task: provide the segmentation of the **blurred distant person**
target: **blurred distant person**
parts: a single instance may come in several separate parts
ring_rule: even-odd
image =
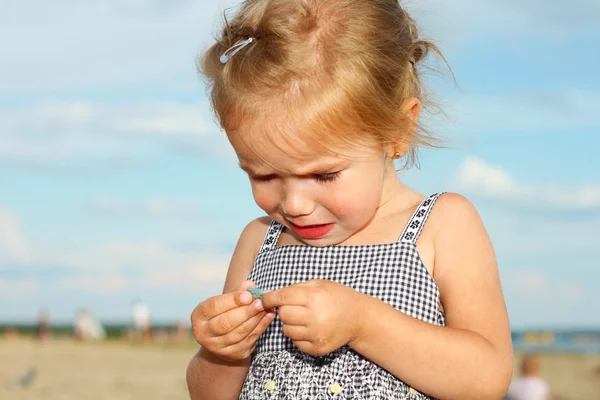
[[[85,311],[84,309],[80,309],[76,312],[73,329],[74,327],[74,337],[76,341],[83,341],[84,339],[85,321]]]
[[[134,339],[140,339],[145,341],[152,339],[152,324],[151,313],[149,307],[143,302],[139,298],[133,301],[131,313]]]
[[[50,323],[49,312],[42,310],[38,315],[36,326],[35,335],[38,340],[47,340],[50,336]]]
[[[540,375],[540,365],[539,356],[531,354],[523,357],[520,368],[520,378],[512,382],[507,393],[507,400],[550,400],[549,387],[545,380]]]
[[[4,331],[5,338],[9,339],[13,339],[18,337],[19,335],[18,331],[15,327],[9,326],[11,327],[6,327]]]
[[[185,340],[189,338],[190,338],[191,327],[190,326],[189,320],[183,319],[182,319],[178,321],[176,328],[175,335],[175,339],[178,340]]]
[[[79,341],[98,340],[102,340],[107,336],[104,328],[91,311],[82,308],[76,313],[74,328],[75,340]]]

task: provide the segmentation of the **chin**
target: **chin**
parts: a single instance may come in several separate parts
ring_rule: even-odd
[[[345,237],[323,237],[325,238],[315,239],[302,239],[303,242],[314,247],[323,247],[340,245],[342,243],[348,238]]]

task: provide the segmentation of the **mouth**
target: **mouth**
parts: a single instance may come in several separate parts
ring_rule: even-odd
[[[306,239],[317,239],[321,238],[331,231],[333,224],[308,225],[302,226],[297,225],[290,222],[290,226],[295,233],[299,236]]]

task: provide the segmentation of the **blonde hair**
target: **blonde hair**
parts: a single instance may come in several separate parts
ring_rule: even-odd
[[[330,143],[354,145],[374,140],[382,144],[401,143],[407,150],[406,166],[416,163],[416,149],[422,145],[432,146],[437,142],[436,137],[420,127],[412,126],[412,122],[401,113],[400,106],[406,99],[417,97],[425,107],[433,105],[426,100],[417,67],[431,50],[444,57],[433,42],[420,39],[415,22],[395,0],[245,0],[237,13],[229,22],[225,17],[225,27],[216,41],[198,60],[199,70],[206,80],[212,106],[221,125],[229,135],[237,130],[243,121],[260,121],[281,111],[285,111],[285,124],[301,131],[305,140],[326,150]],[[219,60],[224,51],[252,37],[252,42],[224,64]]]

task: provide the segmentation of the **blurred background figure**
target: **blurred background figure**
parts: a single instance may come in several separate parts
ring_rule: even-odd
[[[132,303],[131,316],[133,340],[137,340],[148,341],[152,340],[152,321],[150,309],[141,299],[135,299]]]
[[[35,335],[38,340],[42,341],[48,339],[50,336],[51,331],[50,328],[50,320],[49,313],[45,310],[43,310],[38,313],[36,328],[35,331]]]
[[[177,324],[175,332],[174,337],[175,340],[182,341],[186,340],[190,338],[191,328],[190,321],[187,319],[180,319]]]
[[[511,383],[507,396],[507,400],[550,400],[549,387],[545,380],[541,376],[540,365],[540,361],[538,356],[534,354],[527,354],[522,358],[520,368],[520,377]]]
[[[75,340],[78,341],[102,340],[107,336],[104,328],[102,325],[89,309],[82,308],[77,311],[74,326]]]
[[[18,337],[19,336],[19,332],[18,331],[15,327],[11,326],[7,326],[9,327],[5,327],[4,332],[4,338],[9,339],[14,339]]]

